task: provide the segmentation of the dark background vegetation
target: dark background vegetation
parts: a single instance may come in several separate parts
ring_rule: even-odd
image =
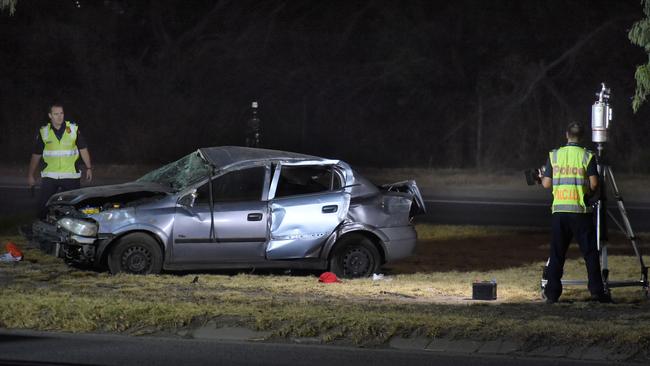
[[[0,13],[0,152],[4,163],[27,163],[37,128],[47,120],[47,107],[53,100],[64,103],[67,118],[79,123],[97,163],[158,163],[175,159],[201,146],[243,145],[245,121],[250,117],[250,101],[259,100],[264,146],[344,159],[354,164],[389,167],[403,166],[514,169],[542,165],[547,151],[563,141],[563,129],[572,118],[589,124],[591,106],[603,80],[612,87],[614,115],[610,148],[618,170],[650,171],[648,105],[633,115],[630,100],[634,92],[634,68],[646,60],[642,49],[631,44],[626,35],[633,22],[643,17],[640,1],[367,1],[142,1],[138,0],[72,1],[19,0],[13,17],[6,11]]]

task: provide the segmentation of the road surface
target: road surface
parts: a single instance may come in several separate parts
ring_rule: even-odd
[[[270,366],[274,365],[307,366],[335,365],[340,366],[357,366],[366,365],[381,366],[410,365],[501,366],[527,365],[531,366],[554,365],[604,365],[609,363],[594,361],[583,361],[553,358],[529,358],[505,355],[469,354],[458,354],[421,350],[371,349],[317,345],[235,341],[227,341],[154,337],[135,337],[115,335],[46,333],[46,332],[0,330],[0,365],[117,365],[121,366],[140,365],[251,365]]]
[[[550,207],[550,202],[515,200],[508,201],[504,200],[468,198],[458,198],[450,199],[429,197],[425,199],[427,207],[427,215],[419,219],[419,221],[441,224],[462,225],[492,225],[530,227],[550,227],[551,214]],[[650,232],[650,206],[641,204],[625,202],[624,206],[634,232]],[[614,202],[608,202],[609,211],[621,223],[620,211]],[[610,218],[609,225],[610,230],[618,230]]]

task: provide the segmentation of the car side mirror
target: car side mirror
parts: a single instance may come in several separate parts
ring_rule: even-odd
[[[180,205],[186,207],[193,207],[197,195],[196,191],[195,191],[180,198],[177,202]]]

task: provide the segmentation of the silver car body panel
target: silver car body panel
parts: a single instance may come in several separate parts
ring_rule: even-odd
[[[321,246],[345,218],[347,214],[350,198],[347,192],[329,192],[327,193],[306,195],[297,197],[278,198],[270,201],[271,220],[270,239],[267,248],[267,259],[291,259],[316,256]]]
[[[389,187],[378,187],[356,173],[343,161],[271,150],[236,147],[200,148],[195,154],[212,166],[212,179],[238,170],[261,166],[265,169],[263,189],[258,201],[214,202],[212,214],[210,205],[195,203],[197,189],[209,181],[209,175],[200,180],[188,180],[188,185],[178,190],[158,184],[138,181],[118,185],[86,188],[54,195],[48,204],[53,211],[95,221],[100,225],[96,244],[89,244],[90,239],[65,236],[67,242],[61,244],[68,247],[84,246],[83,252],[94,253],[95,258],[81,258],[85,261],[99,263],[113,244],[123,235],[136,231],[149,233],[159,241],[164,252],[164,269],[265,267],[301,267],[326,268],[330,254],[341,236],[354,232],[368,236],[377,246],[384,261],[396,260],[412,254],[416,244],[416,234],[411,221],[412,204],[422,199],[414,181],[401,182]],[[340,180],[335,189],[313,193],[275,197],[283,168],[305,166],[331,167],[331,174]],[[98,204],[100,212],[84,214],[84,208]],[[56,226],[55,219],[50,220],[50,225]],[[93,245],[97,247],[91,251],[86,250]]]
[[[343,190],[324,192],[294,196],[275,198],[279,180],[283,167],[300,166],[335,166],[341,162],[336,160],[319,159],[321,160],[307,160],[295,162],[280,162],[276,164],[269,192],[270,222],[270,239],[267,245],[266,252],[268,259],[291,259],[316,257],[320,252],[322,245],[345,218],[347,214],[351,195]],[[345,175],[341,183],[345,185]]]
[[[174,263],[200,263],[240,261],[250,260],[255,261],[261,261],[264,257],[264,245],[267,240],[267,206],[265,202],[253,202],[221,203],[214,205],[214,232],[212,240],[210,235],[212,218],[209,205],[203,205],[196,207],[178,207],[173,225],[174,240],[173,245],[174,250],[170,261]],[[259,215],[252,221],[246,218],[253,215]]]

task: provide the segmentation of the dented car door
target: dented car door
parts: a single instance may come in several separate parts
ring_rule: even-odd
[[[350,201],[350,195],[344,191],[344,172],[336,168],[334,162],[307,162],[296,163],[281,163],[276,165],[269,193],[270,223],[270,239],[266,248],[266,257],[273,260],[317,257],[323,244],[342,221],[346,217]]]
[[[264,247],[268,237],[267,232],[268,211],[267,202],[263,199],[265,183],[270,175],[267,167],[260,166],[230,172],[215,178],[212,185],[213,211],[211,215],[209,200],[210,195],[208,183],[204,184],[197,190],[194,204],[190,207],[181,206],[177,210],[174,226],[174,238],[173,259],[174,263],[215,263],[249,261],[259,261],[264,259]]]

